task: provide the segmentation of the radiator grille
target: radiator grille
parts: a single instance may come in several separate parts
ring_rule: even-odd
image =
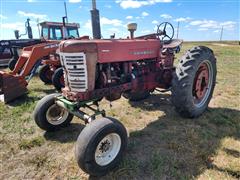
[[[69,87],[71,91],[78,92],[85,92],[88,88],[87,70],[86,59],[86,55],[83,53],[60,53],[61,61],[62,64],[64,68],[65,84],[67,84]]]

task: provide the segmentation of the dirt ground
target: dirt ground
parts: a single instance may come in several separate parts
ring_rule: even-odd
[[[240,65],[240,47],[237,42],[223,43],[227,46],[221,46],[207,42],[192,42],[190,43],[184,43],[181,51],[178,57],[184,54],[186,50],[195,45],[205,45],[213,49],[217,59],[217,66],[218,70],[217,81],[213,98],[210,103],[208,110],[200,117],[196,119],[185,119],[180,117],[175,111],[171,101],[171,93],[166,93],[162,94],[155,92],[147,99],[137,102],[132,103],[123,98],[112,103],[111,109],[108,101],[102,100],[101,107],[106,109],[107,115],[119,119],[127,128],[129,135],[128,147],[122,162],[115,170],[101,179],[188,179],[213,179],[217,180],[222,179],[240,179],[240,83],[239,79]],[[86,174],[78,168],[74,155],[74,148],[75,142],[84,125],[79,119],[75,118],[69,127],[53,133],[48,133],[39,129],[33,121],[32,114],[37,101],[47,94],[55,92],[52,86],[44,85],[36,76],[34,79],[29,83],[29,94],[8,105],[0,104],[0,179],[97,179]]]

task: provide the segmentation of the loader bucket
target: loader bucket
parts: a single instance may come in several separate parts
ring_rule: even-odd
[[[23,95],[27,92],[27,87],[26,89],[27,84],[26,80],[23,78],[19,76],[10,74],[2,71],[0,71],[0,101],[7,103]]]

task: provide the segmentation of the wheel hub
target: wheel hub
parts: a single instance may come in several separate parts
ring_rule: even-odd
[[[198,72],[196,76],[195,90],[196,96],[198,99],[202,99],[204,96],[206,92],[208,85],[209,74],[207,65],[206,64],[202,64],[199,68]]]
[[[95,152],[95,160],[98,165],[103,166],[104,166],[110,163],[115,159],[119,152],[121,147],[121,139],[119,135],[115,133],[110,133],[101,140],[98,145]]]
[[[47,121],[51,124],[56,125],[58,125],[62,123],[67,119],[68,115],[68,111],[60,107],[55,104],[51,105],[53,106],[50,106],[46,114]]]
[[[111,145],[112,144],[108,141],[110,140],[105,140],[107,141],[102,142],[100,148],[99,149],[102,153],[106,152],[110,149]]]
[[[203,61],[199,66],[195,76],[193,85],[193,89],[192,94],[193,92],[194,101],[195,105],[200,106],[201,106],[204,104],[208,97],[211,89],[212,83],[212,68],[207,59],[206,61]]]

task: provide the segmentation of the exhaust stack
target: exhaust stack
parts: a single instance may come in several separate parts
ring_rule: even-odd
[[[99,11],[100,10],[96,9],[96,0],[92,0],[92,7],[91,14],[92,28],[93,38],[96,39],[101,39],[101,35],[100,22]]]

